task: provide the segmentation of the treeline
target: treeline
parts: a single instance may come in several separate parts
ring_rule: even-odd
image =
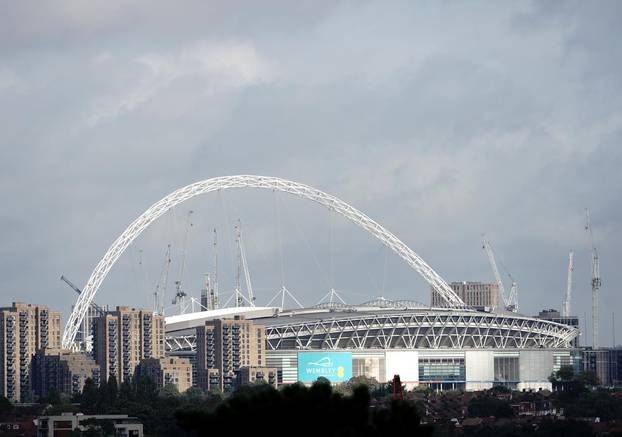
[[[212,435],[216,432],[228,432],[234,435],[255,435],[316,437],[321,436],[376,436],[395,435],[428,436],[432,435],[433,428],[420,424],[420,417],[412,403],[403,401],[388,401],[384,403],[372,403],[369,389],[364,384],[353,388],[352,396],[345,396],[335,392],[327,381],[319,381],[308,387],[299,384],[289,385],[277,390],[267,385],[261,385],[242,387],[212,411],[203,409],[179,410],[176,414],[178,424],[185,431],[199,436]]]
[[[172,385],[160,390],[150,378],[136,379],[118,384],[112,376],[107,382],[98,386],[91,380],[87,381],[81,394],[72,399],[73,404],[66,402],[52,394],[48,400],[54,405],[48,414],[72,411],[87,414],[126,414],[137,418],[143,423],[146,435],[202,436],[219,431],[227,431],[237,435],[252,431],[254,435],[289,436],[378,436],[407,431],[408,435],[430,436],[433,428],[420,425],[421,418],[413,402],[398,401],[392,402],[385,396],[380,400],[372,398],[368,386],[357,380],[335,391],[327,380],[319,381],[309,387],[297,384],[276,389],[266,384],[244,386],[227,395],[209,394],[197,389],[191,389],[181,395]],[[373,386],[371,391],[378,393]]]
[[[79,411],[85,414],[125,414],[138,418],[143,424],[146,435],[156,435],[160,436],[171,435],[181,436],[185,434],[182,429],[178,427],[175,416],[176,410],[193,409],[199,407],[207,409],[213,408],[222,401],[219,395],[211,395],[196,389],[191,389],[181,395],[172,384],[160,389],[151,378],[136,378],[118,385],[115,378],[111,377],[107,382],[98,386],[91,380],[87,380],[81,394],[73,399],[74,403],[79,403],[79,407],[74,407]]]
[[[622,399],[613,397],[606,389],[593,389],[599,385],[597,377],[591,372],[587,372],[575,373],[572,367],[568,366],[563,366],[549,378],[550,379],[556,391],[556,405],[564,410],[566,417],[575,418],[579,418],[588,417],[593,418],[597,417],[605,421],[622,419]]]

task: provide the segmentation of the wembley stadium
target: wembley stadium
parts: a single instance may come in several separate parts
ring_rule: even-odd
[[[577,329],[566,325],[509,312],[491,312],[442,308],[434,308],[415,302],[380,299],[358,305],[326,304],[307,309],[285,310],[269,307],[249,307],[231,308],[166,317],[167,349],[169,354],[192,356],[196,347],[195,328],[209,320],[242,316],[266,328],[267,366],[279,369],[279,383],[309,382],[301,378],[301,361],[306,354],[322,352],[324,359],[341,362],[346,370],[342,378],[345,382],[351,376],[364,376],[387,382],[397,373],[408,387],[412,387],[422,384],[437,389],[481,390],[496,385],[504,385],[518,389],[550,389],[549,375],[562,366],[573,364],[571,342],[578,334]]]
[[[311,382],[319,376],[329,376],[330,382],[343,382],[353,377],[364,376],[383,382],[398,374],[409,387],[423,385],[437,389],[456,389],[475,390],[504,385],[519,389],[550,389],[549,374],[565,365],[573,365],[572,342],[579,334],[577,327],[518,314],[516,305],[479,308],[465,302],[435,270],[394,234],[359,210],[334,196],[304,184],[269,176],[239,175],[213,178],[199,181],[176,190],[155,203],[131,223],[109,248],[93,271],[75,304],[64,331],[62,342],[64,348],[89,348],[88,340],[78,343],[78,331],[88,332],[89,311],[94,305],[93,299],[110,270],[130,244],[152,223],[168,211],[196,196],[229,189],[249,188],[283,192],[318,204],[342,216],[381,242],[424,279],[438,298],[429,305],[407,300],[389,300],[381,298],[356,305],[333,302],[296,310],[270,306],[258,307],[252,294],[248,272],[245,271],[248,296],[243,296],[237,286],[236,307],[202,306],[209,311],[187,312],[184,305],[186,293],[179,288],[175,301],[179,300],[180,314],[166,317],[166,349],[168,355],[184,355],[196,361],[196,329],[211,320],[243,317],[265,329],[265,363],[278,371],[279,383]],[[244,252],[239,244],[239,258],[244,260]]]

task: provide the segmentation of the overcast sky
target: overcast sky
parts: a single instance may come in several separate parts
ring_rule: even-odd
[[[559,308],[565,291],[568,251],[575,250],[573,313],[590,318],[590,263],[584,208],[591,210],[595,242],[601,254],[601,344],[611,345],[611,313],[622,308],[620,292],[622,153],[622,3],[618,1],[580,2],[368,2],[102,1],[57,0],[0,3],[0,295],[3,305],[18,300],[47,304],[68,314],[76,295],[58,279],[64,273],[81,287],[112,241],[147,207],[174,189],[198,180],[233,174],[261,174],[293,179],[336,195],[386,226],[419,254],[447,280],[492,281],[493,274],[481,246],[481,234],[486,232],[503,264],[519,282],[521,311],[533,315],[543,308]],[[182,278],[188,291],[197,296],[204,272],[211,270],[211,228],[219,229],[222,294],[234,285],[232,246],[234,221],[240,217],[258,303],[265,303],[283,283],[305,304],[314,304],[333,286],[353,303],[380,294],[429,302],[429,288],[421,278],[371,236],[320,207],[284,194],[249,190],[205,195],[178,207],[146,231],[115,265],[96,298],[100,304],[150,306],[167,244],[172,244],[171,283],[179,274],[185,217],[189,208],[195,211],[186,251],[188,266]]]

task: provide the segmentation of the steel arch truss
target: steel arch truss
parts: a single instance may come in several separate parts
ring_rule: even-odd
[[[396,253],[414,269],[442,296],[448,307],[465,309],[465,304],[439,275],[418,255],[392,233],[366,215],[336,197],[306,185],[274,177],[247,175],[218,177],[197,182],[179,189],[168,195],[154,204],[141,215],[117,238],[97,265],[83,289],[68,320],[63,336],[62,346],[67,348],[72,346],[81,323],[88,308],[101,284],[114,264],[133,240],[137,237],[154,221],[175,206],[191,198],[209,192],[234,188],[260,188],[284,192],[316,202],[342,215],[367,231]]]
[[[548,321],[530,318],[471,312],[445,313],[408,313],[359,316],[318,320],[266,327],[267,350],[294,349],[310,350],[321,349],[421,349],[462,348],[485,349],[562,348],[570,347],[570,343],[578,334],[577,330],[568,326]]]
[[[267,350],[369,349],[510,349],[543,348],[570,348],[571,342],[578,334],[578,330],[569,326],[549,321],[526,317],[473,312],[443,313],[417,312],[401,312],[397,314],[374,314],[333,318],[270,326],[266,326]],[[186,333],[182,334],[168,333],[166,339],[166,349],[171,352],[196,350],[196,335]]]

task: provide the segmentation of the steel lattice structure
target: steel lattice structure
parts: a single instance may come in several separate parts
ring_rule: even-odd
[[[428,309],[355,314],[351,313],[339,313],[309,314],[308,319],[299,314],[300,319],[291,323],[282,322],[286,317],[255,322],[266,325],[267,350],[382,349],[513,349],[540,348],[568,348],[579,331],[575,328],[554,322],[512,314],[501,314],[466,311],[452,311]],[[165,345],[169,351],[195,350],[195,335],[168,333]]]
[[[437,312],[433,311],[419,312],[406,311],[398,313],[370,314],[360,316],[338,317],[287,324],[266,327],[267,347],[272,350],[291,349],[421,349],[459,348],[490,349],[556,348],[569,347],[570,342],[577,334],[576,329],[561,324],[532,318],[479,312]]]
[[[176,190],[154,204],[135,220],[126,229],[113,243],[95,268],[78,299],[64,329],[62,345],[67,348],[72,346],[81,323],[101,284],[114,264],[132,242],[137,237],[154,221],[175,206],[193,197],[214,191],[236,188],[260,188],[289,193],[298,197],[311,200],[339,213],[371,234],[396,253],[424,278],[443,298],[449,308],[467,309],[464,303],[441,277],[418,255],[392,233],[360,211],[334,196],[328,194],[307,185],[275,177],[248,175],[238,175],[212,178],[194,183]]]

